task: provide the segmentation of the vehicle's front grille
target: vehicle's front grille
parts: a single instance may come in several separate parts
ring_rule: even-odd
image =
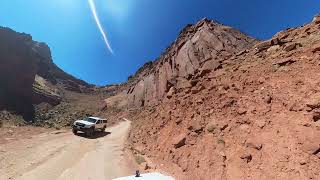
[[[76,125],[82,127],[84,127],[86,125],[78,122],[77,121]]]

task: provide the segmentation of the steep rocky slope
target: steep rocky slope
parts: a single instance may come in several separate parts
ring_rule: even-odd
[[[194,25],[187,25],[181,32],[178,39],[155,61],[147,63],[124,85],[127,88],[116,96],[107,100],[108,105],[116,105],[120,107],[139,107],[157,105],[165,96],[169,92],[171,87],[186,87],[190,86],[189,81],[196,73],[204,73],[209,70],[214,69],[220,69],[222,61],[229,58],[237,52],[239,52],[249,47],[259,41],[247,36],[239,31],[232,28],[207,19],[204,19]]]
[[[22,115],[24,120],[31,121],[38,121],[40,122],[52,119],[52,111],[50,116],[45,114],[48,113],[58,105],[57,107],[64,106],[60,104],[72,104],[78,99],[77,96],[84,97],[80,94],[85,94],[90,92],[93,90],[93,86],[66,73],[54,64],[51,56],[51,52],[48,46],[44,43],[33,41],[30,35],[23,33],[18,33],[8,28],[4,28],[0,27],[0,102],[1,120],[6,121],[12,119],[7,116],[7,112],[11,112],[14,114]],[[67,109],[72,112],[72,108],[70,109],[64,107],[63,110],[67,111]],[[56,114],[61,114],[61,112],[57,110]],[[96,97],[96,101],[100,101],[100,99]],[[88,94],[88,99],[92,98]],[[83,115],[85,112],[79,114]],[[85,111],[86,107],[82,110]]]
[[[278,33],[270,40],[259,42],[240,33],[230,28],[205,20],[184,29],[177,41],[156,61],[143,67],[125,86],[128,90],[106,100],[110,105],[133,107],[143,107],[128,115],[133,121],[133,125],[129,139],[136,153],[140,154],[151,160],[145,168],[154,168],[163,170],[174,175],[179,179],[320,179],[320,102],[319,95],[320,73],[320,17],[316,16],[312,22],[303,26],[286,30]]]

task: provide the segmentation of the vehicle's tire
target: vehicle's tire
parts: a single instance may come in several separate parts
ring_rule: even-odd
[[[91,134],[91,130],[87,130],[89,131],[86,131],[86,135],[87,137],[91,136],[92,132]]]
[[[74,133],[72,134],[77,134],[77,130],[73,128],[72,132]]]
[[[93,134],[95,129],[94,128],[90,128],[86,133],[87,136],[92,136]]]
[[[101,129],[103,133],[104,131],[105,133],[106,127],[106,126],[105,126]]]

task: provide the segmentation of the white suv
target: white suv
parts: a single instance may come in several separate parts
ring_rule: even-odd
[[[87,136],[91,136],[96,130],[106,131],[105,130],[107,126],[107,121],[106,119],[102,119],[97,117],[88,117],[82,120],[78,120],[74,122],[73,127],[73,133],[75,134],[79,131],[86,133]]]

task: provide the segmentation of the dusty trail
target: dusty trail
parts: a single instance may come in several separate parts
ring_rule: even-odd
[[[106,130],[109,133],[97,133],[96,137],[90,139],[80,136],[74,136],[71,132],[53,133],[47,133],[35,136],[33,138],[0,145],[0,180],[14,179],[29,180],[68,180],[111,179],[122,176],[131,175],[134,170],[134,164],[124,151],[124,147],[128,131],[131,125],[130,121],[124,121],[117,125]]]

